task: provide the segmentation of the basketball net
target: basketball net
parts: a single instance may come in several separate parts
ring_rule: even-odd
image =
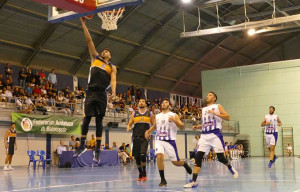
[[[122,17],[123,13],[125,9],[124,7],[123,8],[115,9],[111,10],[113,11],[109,11],[99,12],[98,15],[101,18],[102,22],[102,29],[104,29],[108,31],[115,30],[117,29],[117,22],[120,17]]]

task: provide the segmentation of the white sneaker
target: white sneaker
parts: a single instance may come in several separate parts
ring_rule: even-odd
[[[193,181],[189,183],[185,185],[184,184],[184,188],[195,188],[199,185],[195,182]]]
[[[235,172],[233,174],[233,178],[236,178],[234,179],[238,178],[238,173],[235,168],[232,167],[232,171]]]
[[[9,165],[8,168],[9,170],[13,170],[15,169],[10,166],[12,165]]]
[[[3,171],[9,171],[10,169],[6,166],[4,166]]]

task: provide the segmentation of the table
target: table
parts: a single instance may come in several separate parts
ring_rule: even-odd
[[[63,151],[60,157],[60,161],[59,166],[62,167],[68,162],[70,162],[72,168],[78,167],[91,166],[95,165],[93,159],[93,150],[87,150],[87,151],[83,153],[78,157],[73,157],[73,156],[75,153],[75,151]],[[108,165],[109,166],[115,166],[120,164],[120,163],[117,150],[112,150],[114,151],[101,151],[100,154],[100,163],[98,163],[98,166]]]

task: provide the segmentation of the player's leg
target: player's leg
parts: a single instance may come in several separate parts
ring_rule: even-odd
[[[173,165],[178,166],[183,166],[187,172],[188,174],[192,174],[192,170],[190,166],[184,161],[179,159],[176,143],[175,141],[166,141],[165,144],[165,148],[166,152],[170,158],[171,162],[172,160]]]
[[[141,161],[142,171],[142,181],[146,181],[147,180],[146,167],[146,155],[148,147],[148,141],[144,139],[145,140],[140,140],[140,152],[139,150],[140,154]]]
[[[161,179],[161,183],[158,185],[161,187],[168,185],[167,184],[164,174],[164,162],[163,164],[164,156],[164,147],[163,145],[164,141],[156,140],[155,143],[155,148],[157,159],[157,165]]]
[[[10,155],[8,153],[8,149],[7,147],[6,154],[7,154],[5,160],[5,164],[3,169],[4,171],[8,171],[9,169],[8,170],[8,165],[10,157]]]
[[[211,148],[211,146],[209,143],[209,136],[207,135],[202,135],[198,143],[199,146],[197,152],[195,156],[195,164],[194,164],[192,180],[187,184],[183,186],[186,188],[193,188],[198,186],[198,184],[196,182],[198,175],[199,171],[200,172],[202,164],[202,161],[206,153],[207,154],[208,154]]]
[[[94,153],[94,159],[96,162],[100,162],[100,152],[101,144],[103,129],[103,122],[102,122],[104,115],[102,114],[100,114],[96,116],[96,145]]]

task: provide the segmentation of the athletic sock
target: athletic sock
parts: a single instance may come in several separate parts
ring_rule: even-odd
[[[165,170],[159,170],[159,175],[160,173],[161,180],[165,180],[164,171]]]
[[[192,180],[195,182],[196,182],[198,174],[194,173],[193,172],[193,176]]]
[[[86,137],[81,137],[81,142],[80,147],[83,148],[84,148],[86,139]]]
[[[101,144],[101,140],[96,140],[97,145],[96,148],[98,150],[100,150]]]
[[[145,171],[146,171],[146,166],[142,166],[142,170]]]
[[[142,168],[140,167],[138,168],[139,172],[139,177],[143,176],[142,175]]]

